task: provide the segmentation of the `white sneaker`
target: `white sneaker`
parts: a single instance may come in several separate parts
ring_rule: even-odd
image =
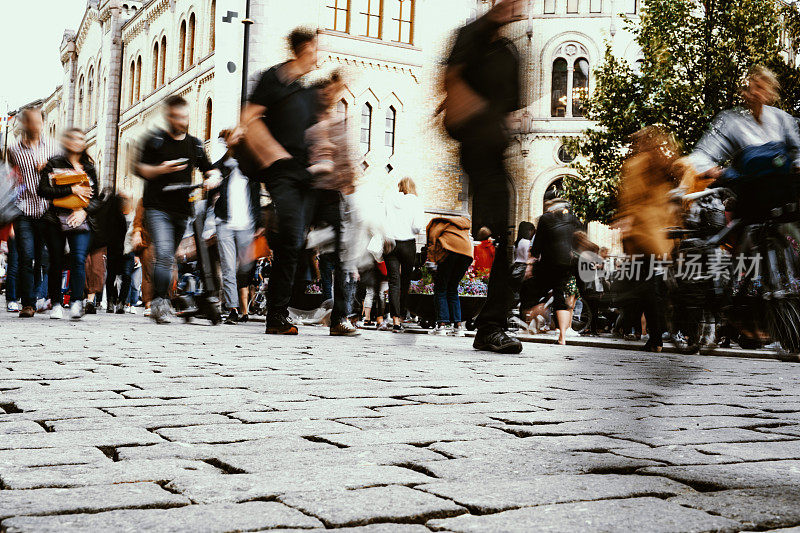
[[[50,319],[62,319],[63,317],[63,307],[60,305],[55,305],[50,312],[50,316],[49,314]]]
[[[455,326],[450,333],[450,335],[457,337],[465,337],[466,335],[466,331],[467,331],[464,325],[463,324],[461,325]]]
[[[20,306],[19,302],[13,301],[7,303],[7,311],[10,312],[19,312],[20,310]]]
[[[452,331],[451,326],[444,324],[437,324],[434,328],[429,331],[428,330],[428,334],[433,335],[445,336]]]
[[[570,337],[574,338],[576,337],[580,337],[580,334],[576,331],[570,327],[570,328],[567,329],[565,333],[565,337]]]
[[[143,314],[144,317],[150,317],[151,313],[151,308],[145,308]]]
[[[132,306],[133,305],[128,305],[125,309],[126,312],[130,314],[137,314],[137,312],[136,307]]]
[[[75,320],[80,320],[84,315],[84,306],[82,301],[76,301],[71,304],[70,309],[70,319]]]
[[[36,312],[42,312],[48,309],[48,301],[43,298],[39,298],[41,299],[37,299],[35,304]]]

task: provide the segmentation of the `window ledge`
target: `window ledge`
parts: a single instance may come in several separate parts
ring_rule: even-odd
[[[359,36],[344,32],[327,29],[319,29],[319,34],[339,37],[388,46],[405,49],[413,51],[420,51],[422,49],[410,44],[363,36]]]

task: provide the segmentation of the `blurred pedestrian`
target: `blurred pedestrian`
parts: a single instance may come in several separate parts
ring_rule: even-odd
[[[400,333],[403,329],[402,322],[406,319],[408,293],[416,256],[416,237],[424,225],[424,211],[418,196],[415,183],[410,177],[404,177],[398,184],[396,190],[390,190],[385,197],[386,213],[385,232],[391,249],[384,255],[388,272],[390,311],[393,323],[392,330]]]
[[[518,53],[512,42],[500,34],[501,28],[521,17],[523,3],[519,0],[500,0],[488,13],[460,29],[447,62],[445,81],[447,97],[441,108],[445,111],[445,125],[450,135],[460,143],[461,164],[469,180],[469,187],[474,199],[473,212],[478,226],[485,225],[490,228],[496,241],[497,251],[492,266],[486,302],[476,320],[477,332],[473,345],[476,349],[507,353],[521,353],[522,346],[518,339],[508,336],[505,331],[512,300],[508,251],[508,236],[510,196],[509,184],[513,182],[504,165],[504,154],[509,142],[509,135],[506,125],[508,114],[522,108]]]
[[[474,248],[474,267],[476,271],[490,272],[495,258],[496,250],[495,243],[491,236],[491,231],[488,227],[484,226],[479,229],[476,238],[478,243]]]
[[[132,231],[135,214],[133,207],[133,200],[129,192],[123,190],[111,196],[106,223],[108,229],[106,287],[107,313],[124,314],[131,288],[132,276],[135,265],[134,254],[128,238]],[[118,276],[120,280],[119,290],[117,286],[117,280]]]
[[[41,171],[49,159],[61,152],[60,148],[54,140],[42,135],[43,123],[43,114],[40,108],[30,107],[22,110],[20,117],[22,128],[22,139],[8,150],[9,163],[19,180],[17,205],[24,214],[14,222],[15,239],[19,256],[18,279],[18,292],[22,306],[19,316],[23,318],[33,317],[36,311],[37,301],[37,285],[35,281],[41,282],[42,266],[44,259],[44,222],[41,218],[48,209],[48,202],[37,193]],[[35,272],[39,273],[38,280],[35,279]],[[59,295],[61,276],[59,272]]]
[[[88,155],[84,131],[77,128],[70,128],[64,132],[61,139],[63,154],[50,158],[40,173],[40,180],[37,191],[39,195],[51,201],[50,206],[43,217],[44,229],[50,262],[49,281],[49,292],[52,302],[51,319],[63,318],[63,300],[61,288],[62,274],[65,264],[65,244],[69,243],[69,272],[70,319],[80,320],[84,314],[85,265],[90,239],[90,232],[87,217],[99,207],[97,175],[93,159]],[[62,173],[74,174],[88,180],[69,185],[57,184],[57,176]],[[65,199],[74,199],[74,206],[60,207],[56,204]]]
[[[436,312],[436,325],[431,334],[446,335],[465,336],[465,330],[463,326],[459,293],[459,285],[473,260],[473,248],[470,233],[471,221],[465,217],[442,217],[434,217],[427,226],[427,241],[428,261],[435,263],[436,267],[434,275],[434,300]]]

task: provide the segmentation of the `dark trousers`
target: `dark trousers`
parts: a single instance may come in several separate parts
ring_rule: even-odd
[[[660,277],[653,277],[652,279],[641,281],[640,294],[641,302],[647,325],[647,331],[649,335],[648,345],[657,347],[663,345],[663,334],[666,328],[664,288],[664,280]]]
[[[68,267],[70,272],[69,285],[70,302],[83,301],[86,276],[86,258],[91,237],[89,231],[74,231],[64,232],[59,223],[45,222],[44,228],[49,258],[49,270],[48,277],[49,293],[52,305],[63,304],[63,299],[61,289],[62,276],[66,265],[65,243],[69,242],[69,263]]]
[[[7,267],[5,287],[6,293],[6,303],[17,301],[17,284],[18,268],[19,264],[17,247],[15,238],[10,238],[7,242],[8,251],[7,258]]]
[[[321,254],[319,258],[320,284],[322,295],[324,300],[329,300],[333,298],[333,284],[335,265],[338,260],[334,251],[329,253]]]
[[[390,312],[392,316],[405,320],[407,305],[407,297],[416,254],[416,240],[410,240],[396,241],[394,249],[385,256],[388,276]]]
[[[18,270],[18,292],[23,307],[34,306],[38,296],[37,288],[41,282],[44,253],[44,220],[22,215],[14,223],[14,229],[19,257]],[[59,275],[59,294],[60,292],[60,273]]]
[[[458,130],[457,138],[461,141],[460,158],[463,169],[468,178],[473,200],[473,213],[474,227],[487,226],[492,232],[497,248],[489,277],[487,299],[476,320],[478,330],[505,328],[512,301],[512,291],[510,285],[510,262],[508,246],[508,238],[510,214],[510,186],[512,182],[504,163],[504,153],[508,143],[508,137],[501,118],[483,114],[471,119]]]
[[[436,320],[440,323],[457,323],[462,322],[460,302],[458,291],[459,284],[472,262],[472,258],[465,255],[450,252],[442,261],[438,263],[434,278],[434,297],[436,305]]]
[[[187,216],[149,208],[144,212],[152,245],[154,249],[153,274],[154,298],[168,298],[169,288],[172,278],[172,272],[175,253],[186,230],[187,224]]]
[[[106,297],[109,304],[126,304],[131,290],[131,280],[135,262],[133,253],[126,254],[120,249],[112,249],[110,246],[107,251]],[[118,275],[121,279],[121,283],[119,291],[117,290],[116,281]]]
[[[342,268],[341,255],[341,229],[342,225],[341,208],[342,197],[338,191],[326,190],[314,190],[308,208],[308,219],[315,224],[322,224],[331,226],[334,230],[335,238],[335,253],[327,254],[328,268],[333,270],[332,285],[333,307],[331,317],[331,324],[336,324],[348,317],[352,306],[353,291],[348,289],[345,280],[345,274]],[[320,274],[324,277],[323,264],[320,264]]]
[[[261,173],[261,177],[272,200],[277,218],[277,228],[270,228],[270,248],[274,251],[268,291],[268,305],[267,320],[281,316],[288,317],[288,307],[292,294],[298,263],[305,239],[306,213],[312,199],[310,186],[311,176],[300,164],[293,160],[284,160],[275,163]]]

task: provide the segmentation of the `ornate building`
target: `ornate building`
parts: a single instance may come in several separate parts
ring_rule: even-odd
[[[494,0],[292,0],[290,9],[284,0],[250,0],[252,21],[247,69],[251,80],[260,71],[289,57],[284,35],[299,25],[319,29],[319,64],[323,73],[336,68],[343,70],[348,90],[336,109],[348,118],[364,179],[389,187],[404,175],[415,178],[429,213],[462,213],[470,210],[470,193],[457,160],[455,149],[433,114],[441,101],[442,68],[456,29],[490,8]],[[103,183],[140,187],[130,168],[141,135],[161,121],[159,104],[167,95],[180,94],[191,103],[191,133],[205,141],[212,152],[218,132],[237,123],[241,91],[245,0],[88,0],[85,15],[76,33],[66,32],[60,49],[65,81],[44,103],[47,127],[51,135],[72,124],[87,130],[93,156],[100,162]],[[594,86],[592,69],[601,60],[607,42],[618,55],[635,64],[639,53],[630,33],[623,30],[622,14],[635,20],[640,0],[528,0],[529,18],[509,26],[506,32],[523,57],[524,111],[514,126],[514,140],[508,154],[513,181],[514,223],[541,215],[544,193],[574,171],[567,167],[571,157],[562,147],[562,137],[577,135],[591,124],[584,118],[583,102]]]

